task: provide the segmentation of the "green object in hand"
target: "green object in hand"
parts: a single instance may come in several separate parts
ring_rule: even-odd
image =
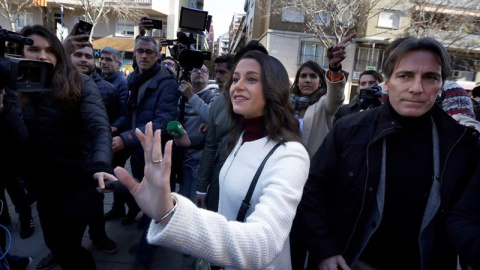
[[[167,125],[167,132],[172,136],[175,138],[179,138],[180,137],[184,134],[184,130],[182,125],[180,122],[176,121],[170,121]]]

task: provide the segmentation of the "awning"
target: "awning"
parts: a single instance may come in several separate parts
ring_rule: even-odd
[[[126,51],[133,52],[134,48],[135,39],[131,38],[124,38],[102,37],[93,37],[93,45],[94,49],[99,50],[107,46],[112,47],[120,51]]]
[[[100,50],[105,47],[107,46],[112,47],[120,51],[125,51],[132,52],[134,51],[135,39],[133,38],[123,38],[103,37],[93,37],[93,46],[95,50]],[[166,46],[161,47],[161,51],[164,55],[166,52]],[[158,37],[157,39],[156,37],[157,41],[158,43]]]

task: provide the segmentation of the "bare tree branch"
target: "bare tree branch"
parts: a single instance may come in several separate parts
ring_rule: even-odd
[[[20,15],[25,13],[27,9],[33,5],[31,0],[0,0],[0,15],[6,18],[9,22],[11,31],[16,31],[15,27],[15,23],[19,16]]]
[[[93,24],[93,27],[90,36],[90,42],[92,41],[92,37],[96,26],[101,21],[105,23],[108,26],[109,17],[111,16],[123,20],[133,20],[137,21],[145,15],[137,5],[135,1],[129,0],[119,0],[115,1],[101,0],[77,0],[82,9],[85,19],[89,22]]]
[[[292,9],[301,11],[304,16],[304,24],[310,33],[311,33],[326,47],[339,42],[345,37],[351,33],[363,30],[369,20],[380,13],[383,10],[376,7],[383,2],[383,8],[387,7],[393,9],[405,1],[403,0],[390,0],[386,6],[384,0],[277,0],[272,2],[269,12],[272,14],[281,14],[286,9]],[[256,4],[261,6],[261,1],[257,0]]]

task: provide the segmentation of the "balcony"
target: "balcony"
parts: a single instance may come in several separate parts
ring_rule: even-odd
[[[437,29],[424,29],[421,36],[430,37],[435,38],[445,46],[451,49],[458,49],[463,50],[468,49],[475,52],[480,52],[480,35],[464,33],[460,29],[456,31],[448,31]]]
[[[127,5],[138,6],[142,6],[147,5],[151,6],[152,4],[152,0],[124,0],[123,3]],[[118,4],[117,1],[110,0],[109,2],[113,3],[111,4],[113,5]]]
[[[446,0],[419,0],[415,1],[414,10],[424,10],[428,12],[435,12],[453,14],[463,16],[465,11],[470,16],[479,16],[480,0],[458,0],[454,1]]]

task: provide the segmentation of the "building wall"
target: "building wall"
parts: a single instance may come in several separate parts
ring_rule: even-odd
[[[387,38],[395,38],[404,35],[406,29],[411,23],[411,9],[413,8],[413,4],[409,1],[405,1],[399,2],[399,0],[384,0],[379,2],[372,10],[369,15],[370,19],[368,21],[366,25],[366,30],[364,36],[368,37],[371,36],[375,36]],[[379,16],[381,9],[396,10],[401,12],[400,25],[398,29],[387,28],[383,28],[378,26]]]
[[[313,35],[299,32],[284,31],[271,29],[259,39],[259,42],[264,45],[269,52],[271,56],[276,57],[285,67],[292,83],[298,68],[302,63],[298,62],[300,61],[301,43],[304,42],[320,42]],[[355,57],[356,44],[350,44],[347,48],[347,58],[342,63],[343,69],[351,74],[352,73]],[[349,76],[346,89],[349,89],[352,81],[352,76]],[[349,96],[349,91],[346,91],[345,95]]]

